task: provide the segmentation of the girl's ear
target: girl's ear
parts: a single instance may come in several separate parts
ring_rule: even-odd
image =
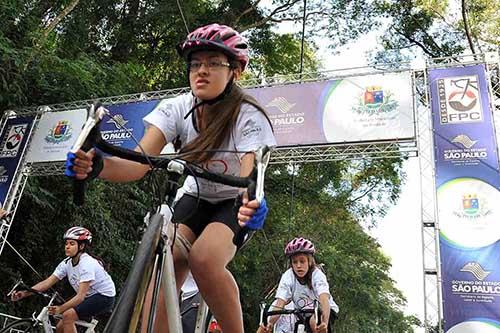
[[[237,68],[233,69],[234,77],[234,79],[235,81],[240,79],[241,78],[242,70],[241,72],[241,68],[239,65]]]
[[[80,251],[84,249],[85,248],[85,244],[83,243],[79,243],[78,247]]]

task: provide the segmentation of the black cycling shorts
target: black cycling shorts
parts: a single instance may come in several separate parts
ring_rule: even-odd
[[[85,298],[83,302],[74,307],[75,311],[77,314],[80,320],[90,320],[94,316],[100,315],[106,313],[111,312],[114,305],[115,297],[110,297],[99,294],[95,294],[86,298]]]
[[[228,199],[214,204],[202,199],[198,199],[190,194],[185,194],[175,203],[172,222],[183,224],[189,227],[198,238],[209,223],[218,222],[225,224],[232,230],[234,235],[238,235],[240,232],[244,232],[240,226],[237,217],[239,206],[235,206],[235,199]],[[241,244],[234,244],[239,248]]]

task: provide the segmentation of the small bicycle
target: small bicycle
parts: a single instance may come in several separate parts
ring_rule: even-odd
[[[101,106],[91,105],[88,110],[89,116],[71,151],[74,153],[81,149],[85,151],[95,147],[107,154],[148,165],[153,169],[162,169],[167,171],[168,180],[165,195],[162,199],[164,203],[153,211],[148,219],[147,226],[135,255],[131,270],[104,332],[116,333],[129,332],[136,332],[140,320],[147,289],[152,276],[154,283],[153,295],[148,322],[141,325],[147,325],[148,332],[152,332],[156,310],[156,306],[159,296],[160,284],[164,285],[164,298],[167,309],[169,333],[182,333],[181,318],[175,280],[172,251],[174,243],[184,252],[189,252],[190,245],[177,234],[175,224],[171,221],[172,213],[172,207],[177,191],[181,177],[189,175],[219,183],[240,188],[247,188],[250,199],[257,199],[260,203],[264,197],[264,176],[270,157],[270,149],[266,146],[262,147],[255,151],[255,162],[253,172],[247,177],[240,177],[215,173],[209,171],[196,164],[184,160],[179,156],[151,156],[131,150],[115,146],[107,142],[102,138],[99,128],[99,124],[105,115],[112,117],[108,110]],[[208,331],[206,321],[208,310],[206,303],[202,301],[199,306],[195,332],[199,333]],[[85,182],[75,180],[74,195],[74,203],[83,203]],[[240,244],[249,240],[253,232],[248,229],[234,237]]]
[[[42,332],[47,333],[51,333],[55,332],[55,328],[52,326],[48,309],[51,305],[55,303],[56,299],[62,299],[57,292],[50,293],[40,292],[30,288],[20,278],[11,290],[7,295],[9,297],[16,291],[28,291],[32,293],[43,297],[49,300],[48,304],[37,314],[34,312],[31,318],[22,318],[14,321],[0,330],[0,333],[9,333],[26,332],[37,333]],[[82,332],[89,333],[95,333],[95,328],[98,322],[95,318],[88,322],[80,320],[75,322],[76,325],[86,329]],[[61,319],[61,316],[52,316],[57,319]]]
[[[309,318],[308,314],[313,315],[317,318],[317,325],[321,324],[321,312],[319,302],[315,301],[313,308],[303,308],[285,309],[269,310],[270,306],[264,303],[260,304],[260,324],[267,326],[268,322],[268,317],[276,315],[291,315],[295,317],[294,324],[290,324],[291,327],[285,331],[273,331],[276,333],[306,333],[306,322]]]

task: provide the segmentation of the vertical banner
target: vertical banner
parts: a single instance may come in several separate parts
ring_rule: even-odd
[[[33,118],[29,117],[9,118],[0,136],[0,207],[3,207],[11,186],[16,174],[28,140],[32,127]]]
[[[432,106],[435,152],[438,219],[440,228],[439,243],[441,265],[444,327],[447,333],[500,333],[500,179],[497,144],[493,123],[489,91],[484,64],[465,67],[429,70],[429,77]]]

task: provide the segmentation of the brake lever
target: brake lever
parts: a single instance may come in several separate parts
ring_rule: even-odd
[[[83,127],[81,132],[72,148],[71,148],[70,152],[74,154],[79,150],[88,151],[92,148],[94,143],[89,142],[88,139],[92,132],[100,121],[106,113],[109,113],[104,107],[100,106],[96,108],[94,104],[91,104],[88,110],[88,117],[86,122]],[[73,186],[73,201],[75,205],[79,206],[83,205],[85,196],[85,187],[86,181],[82,180],[74,179]]]
[[[255,183],[255,198],[260,204],[264,198],[264,188],[265,172],[267,168],[270,158],[270,148],[266,145],[261,147],[254,152],[255,156],[255,164],[257,172],[257,175]]]
[[[23,285],[25,283],[21,280],[23,279],[19,279],[11,290],[7,293],[7,297],[11,297],[12,294],[17,291],[17,288],[19,285]]]

